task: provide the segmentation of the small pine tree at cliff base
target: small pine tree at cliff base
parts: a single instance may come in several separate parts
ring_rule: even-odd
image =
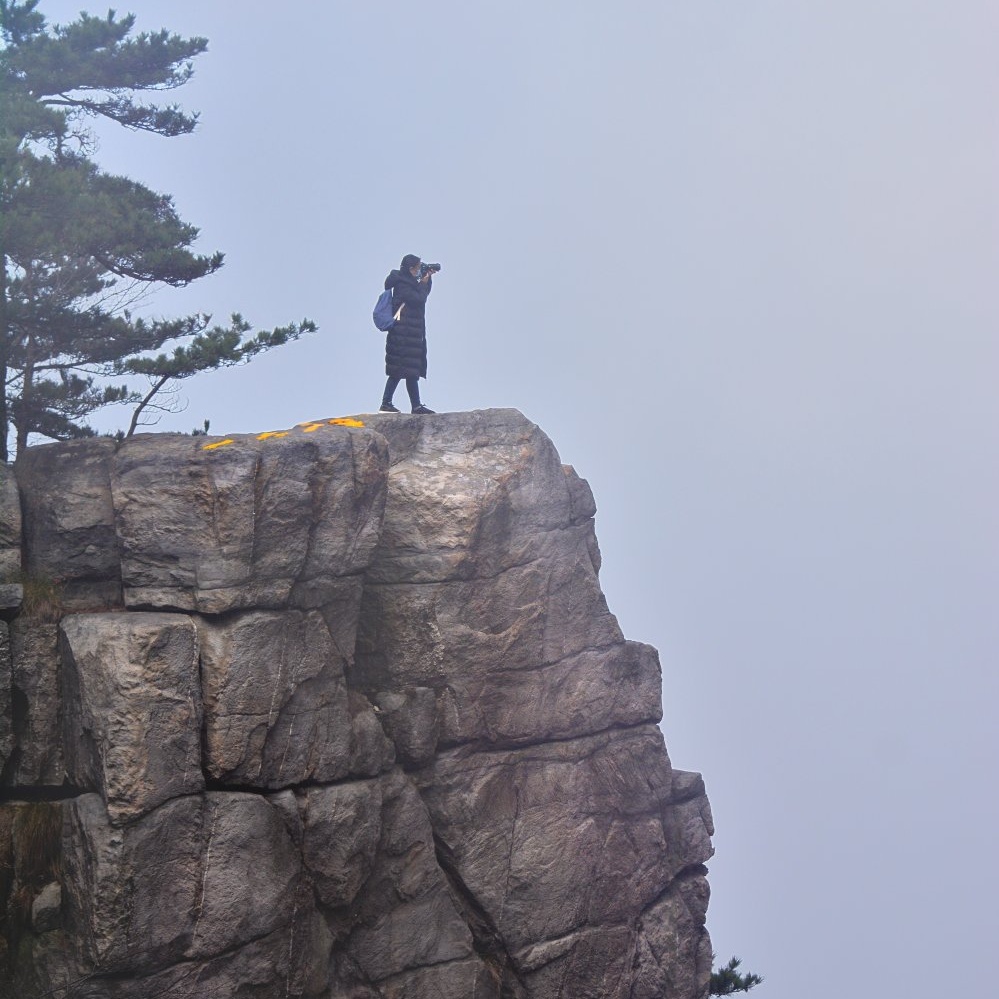
[[[50,29],[35,0],[0,0],[0,365],[0,460],[8,460],[11,434],[19,451],[32,433],[57,440],[93,434],[85,419],[97,409],[117,402],[136,405],[128,432],[133,433],[157,395],[175,381],[201,372],[241,363],[317,328],[308,320],[257,333],[236,313],[228,325],[213,325],[208,314],[153,320],[136,317],[130,309],[151,287],[182,287],[221,268],[223,254],[200,255],[191,250],[199,230],[180,219],[169,196],[152,191],[134,180],[105,173],[88,157],[95,144],[89,124],[99,119],[168,137],[192,132],[198,115],[142,98],[182,86],[193,74],[191,60],[207,48],[206,38],[184,39],[164,31],[132,35],[134,17],[80,15],[77,21]],[[142,394],[119,379],[145,375],[151,388]]]
[[[747,992],[764,981],[762,977],[753,973],[742,973],[738,971],[742,961],[736,957],[732,957],[727,965],[712,971],[709,989],[709,996],[726,996],[741,992]]]

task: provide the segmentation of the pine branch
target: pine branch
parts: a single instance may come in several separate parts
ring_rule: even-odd
[[[712,972],[710,981],[709,994],[713,996],[724,996],[731,995],[737,992],[747,992],[764,981],[762,977],[753,973],[741,974],[738,970],[742,961],[736,957],[732,957],[726,966]]]

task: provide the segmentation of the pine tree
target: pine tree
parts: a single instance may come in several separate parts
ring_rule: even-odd
[[[94,143],[88,125],[98,117],[168,137],[191,132],[198,115],[143,100],[143,95],[178,88],[192,76],[192,60],[208,45],[204,38],[183,39],[163,31],[130,36],[135,18],[81,14],[77,22],[49,29],[36,0],[0,0],[0,258],[0,380],[7,388],[0,396],[0,459],[7,460],[10,429],[16,429],[16,448],[24,447],[31,432],[58,439],[92,434],[84,419],[97,408],[119,401],[137,404],[129,434],[156,393],[172,380],[240,362],[316,329],[308,320],[251,336],[251,327],[236,314],[228,326],[211,325],[211,317],[199,314],[168,320],[146,320],[133,316],[129,308],[150,285],[184,286],[219,269],[223,254],[204,256],[192,251],[199,230],[179,218],[169,196],[155,193],[136,181],[102,172],[88,157]],[[145,374],[152,388],[145,395],[107,380]]]
[[[732,957],[726,966],[712,972],[710,981],[709,996],[727,996],[739,992],[747,992],[763,982],[763,978],[757,974],[751,973],[742,974],[738,970],[741,964],[740,958]]]

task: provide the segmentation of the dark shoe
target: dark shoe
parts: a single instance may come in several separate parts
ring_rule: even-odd
[[[379,412],[388,413],[400,413],[400,410],[391,403],[383,402],[379,408]]]
[[[412,414],[423,415],[433,414],[436,412],[424,405],[420,405],[412,409]]]

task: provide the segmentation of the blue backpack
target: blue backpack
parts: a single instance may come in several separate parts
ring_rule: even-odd
[[[376,328],[381,331],[388,331],[393,325],[402,308],[395,312],[392,306],[392,289],[387,289],[381,293],[376,302],[373,312],[373,318]]]

